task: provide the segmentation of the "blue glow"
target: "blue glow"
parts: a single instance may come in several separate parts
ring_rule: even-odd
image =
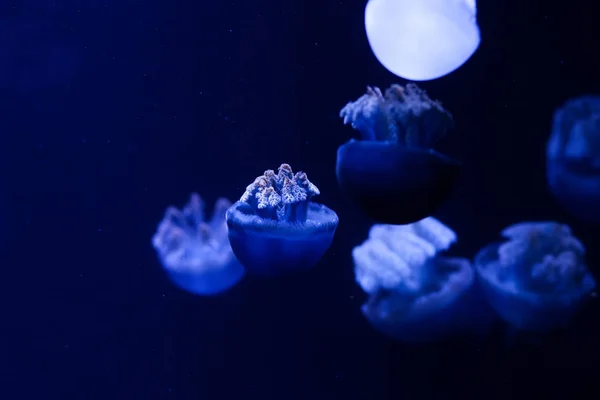
[[[330,246],[339,221],[335,212],[327,207],[310,201],[312,197],[320,193],[317,187],[311,183],[304,172],[294,174],[289,164],[281,164],[277,174],[272,170],[267,170],[246,188],[246,192],[227,212],[226,217],[230,242],[235,254],[242,264],[251,272],[262,275],[276,275],[290,271],[311,268],[320,260]]]
[[[405,224],[418,221],[433,214],[449,194],[460,168],[459,163],[433,150],[435,144],[453,125],[452,115],[443,108],[439,102],[430,99],[425,92],[412,83],[404,86],[394,84],[384,92],[376,87],[367,87],[367,93],[355,101],[347,104],[340,112],[345,124],[349,124],[361,134],[362,140],[351,140],[338,148],[336,172],[341,190],[356,203],[364,213],[379,222],[393,224]]]
[[[487,312],[486,305],[475,301],[474,272],[468,259],[440,257],[440,252],[446,251],[457,238],[455,233],[436,219],[430,217],[416,223],[408,225],[374,225],[370,230],[368,240],[353,249],[352,255],[354,260],[356,281],[370,297],[362,308],[363,314],[377,330],[402,341],[430,341],[442,339],[453,334],[473,332],[480,322],[479,317]]]
[[[183,209],[179,210],[174,207],[169,207],[155,234],[152,239],[152,243],[168,275],[174,284],[189,292],[200,295],[215,295],[227,290],[239,282],[245,274],[244,269],[234,256],[228,240],[225,219],[226,210],[231,206],[230,202],[223,198],[217,200],[211,220],[205,223],[204,203],[199,195],[194,193]]]
[[[501,232],[507,241],[490,245],[482,249],[475,258],[476,270],[483,289],[491,305],[500,316],[512,327],[524,331],[543,331],[566,326],[573,315],[595,288],[595,281],[585,264],[585,248],[579,240],[573,236],[568,226],[554,222],[524,222],[507,227]]]
[[[600,222],[600,97],[585,96],[570,100],[555,112],[552,130],[547,146],[547,177],[549,186],[556,197],[572,214],[588,221]]]
[[[370,46],[378,61],[387,69],[394,74],[405,79],[416,81],[432,80],[448,74],[457,69],[473,55],[480,43],[480,35],[476,19],[476,7],[475,0],[368,0],[365,11],[365,27]]]

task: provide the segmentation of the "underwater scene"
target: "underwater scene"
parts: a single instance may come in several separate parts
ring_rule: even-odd
[[[359,0],[224,1],[210,2],[143,0],[7,0],[0,3],[0,114],[3,125],[0,165],[0,261],[3,266],[0,342],[0,400],[301,400],[596,399],[600,372],[600,305],[596,296],[600,269],[600,59],[595,55],[600,32],[593,1]]]

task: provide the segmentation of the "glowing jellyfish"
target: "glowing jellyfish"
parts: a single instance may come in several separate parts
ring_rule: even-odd
[[[362,307],[363,314],[377,330],[402,341],[428,341],[437,340],[453,334],[475,332],[481,322],[479,318],[488,312],[485,303],[475,301],[474,273],[469,260],[460,258],[448,258],[439,254],[456,241],[456,234],[436,219],[430,217],[416,223],[408,225],[373,225],[367,241],[353,249],[352,255],[354,260],[356,281],[370,297]]]
[[[448,196],[460,169],[458,162],[433,150],[432,146],[442,137],[453,124],[452,116],[436,101],[432,101],[426,93],[412,83],[405,86],[393,85],[382,94],[379,88],[367,87],[367,93],[354,102],[349,103],[339,112],[345,124],[350,123],[352,127],[360,132],[362,140],[351,140],[338,148],[336,171],[339,185],[344,193],[355,202],[364,213],[377,221],[392,224],[405,224],[418,221],[433,214]]]
[[[231,203],[224,198],[218,199],[215,204],[211,221],[205,222],[204,204],[200,196],[194,193],[189,201],[181,211],[172,206],[168,208],[152,240],[153,245],[168,275],[174,284],[191,293],[202,295],[214,295],[229,289],[241,280],[245,273],[244,269],[235,257],[228,240],[225,219],[225,213]]]
[[[566,326],[569,320],[595,288],[595,280],[586,267],[584,259],[585,249],[581,242],[573,236],[568,226],[554,222],[524,222],[507,227],[501,233],[508,241],[490,245],[482,249],[475,258],[476,271],[482,287],[492,307],[507,323],[518,330],[529,331],[542,331]]]
[[[409,80],[420,81],[436,79],[452,72],[457,69],[473,55],[480,43],[480,35],[476,20],[476,7],[475,0],[368,0],[365,11],[365,25],[369,44],[376,57],[385,68],[396,75]]]
[[[556,197],[572,214],[588,221],[600,222],[600,97],[586,96],[570,100],[555,112],[552,130],[547,146],[547,177],[549,186]]]
[[[316,186],[311,183],[304,172],[293,173],[289,164],[281,164],[277,174],[272,170],[267,170],[246,188],[246,192],[227,212],[226,217],[231,245],[235,254],[242,264],[251,272],[262,275],[276,275],[294,270],[307,269],[313,266],[320,260],[331,244],[339,221],[335,212],[327,207],[310,201],[312,197],[320,193]]]

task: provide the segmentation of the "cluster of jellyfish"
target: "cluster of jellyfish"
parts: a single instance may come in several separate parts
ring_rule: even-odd
[[[554,222],[522,222],[507,227],[501,232],[502,240],[484,247],[472,258],[449,257],[444,254],[458,239],[454,231],[432,216],[448,197],[461,168],[460,162],[435,150],[436,143],[453,127],[453,115],[412,82],[405,85],[396,84],[383,91],[376,87],[368,87],[366,93],[340,110],[340,118],[361,136],[342,144],[337,151],[336,175],[341,192],[365,215],[375,221],[366,240],[351,251],[356,281],[367,297],[361,312],[375,329],[400,341],[434,341],[460,334],[476,334],[485,331],[493,318],[499,318],[518,331],[541,332],[565,327],[595,289],[596,281],[586,266],[584,246],[565,224]],[[274,276],[315,267],[330,247],[339,222],[336,212],[311,200],[321,192],[303,172],[294,173],[288,164],[282,164],[277,171],[267,170],[252,182],[234,205],[226,199],[217,199],[211,219],[206,218],[203,199],[195,193],[181,210],[169,206],[151,242],[173,284],[196,295],[211,296],[228,291],[248,274]],[[480,43],[475,0],[369,0],[365,12],[366,32],[371,48],[382,65],[397,76],[415,81],[435,79],[455,71],[473,55]],[[569,101],[556,112],[547,151],[547,179],[552,192],[572,213],[592,221],[600,221],[600,98],[588,96]]]

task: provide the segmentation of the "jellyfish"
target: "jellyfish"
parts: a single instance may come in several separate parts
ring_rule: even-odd
[[[585,248],[579,240],[573,236],[568,226],[554,222],[524,222],[507,227],[502,231],[502,235],[507,241],[486,246],[477,255],[475,259],[476,272],[484,292],[492,307],[510,326],[520,331],[546,331],[556,328],[565,328],[571,318],[593,291],[595,287],[595,280],[585,265]]]
[[[352,256],[354,261],[356,281],[369,296],[361,311],[371,324],[379,331],[398,340],[410,342],[440,340],[455,334],[478,333],[484,328],[486,315],[490,315],[485,303],[476,300],[478,295],[474,288],[474,272],[468,259],[447,257],[440,254],[451,246],[457,238],[455,233],[435,218],[430,217],[408,225],[374,225],[370,230],[368,240],[353,249]]]
[[[365,24],[368,40],[373,53],[381,64],[392,73],[407,80],[419,81],[432,80],[451,73],[465,63],[476,51],[480,42],[480,34],[476,19],[476,0],[368,0],[365,11]]]
[[[350,102],[339,112],[344,122],[360,132],[362,140],[351,140],[339,147],[337,154],[336,174],[341,189],[366,215],[379,222],[389,224],[406,224],[415,222],[432,215],[449,195],[461,166],[458,162],[432,149],[433,145],[453,126],[452,116],[439,102],[431,100],[426,93],[414,84],[409,84],[404,87],[396,84],[387,89],[384,95],[378,87],[367,87],[367,93],[354,102]]]
[[[322,258],[332,242],[339,220],[337,214],[326,206],[312,202],[311,198],[320,193],[318,188],[310,182],[304,172],[293,173],[292,168],[287,164],[281,164],[277,174],[272,170],[268,170],[249,185],[240,200],[227,210],[226,218],[231,246],[236,256],[248,271],[259,275],[268,276],[278,275],[291,271],[311,268]]]
[[[215,204],[212,217],[209,222],[205,220],[204,202],[198,194],[194,193],[190,197],[189,201],[181,211],[172,206],[168,208],[152,239],[152,243],[169,277],[174,284],[184,290],[194,294],[209,296],[221,293],[236,285],[244,276],[245,270],[235,257],[228,240],[225,219],[226,210],[231,206],[231,202],[223,198],[218,199]]]
[[[584,96],[567,101],[565,105],[555,112],[552,130],[547,146],[547,178],[550,189],[554,195],[565,207],[570,213],[582,219],[598,223],[600,219],[600,167],[600,96]]]

